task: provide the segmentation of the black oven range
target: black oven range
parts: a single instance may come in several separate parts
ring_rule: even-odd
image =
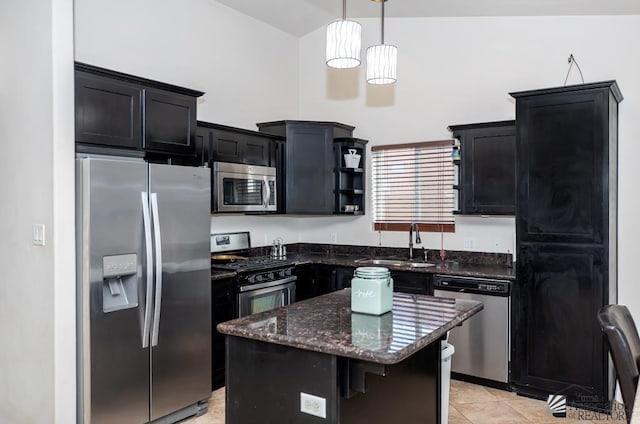
[[[214,234],[211,239],[212,268],[237,272],[236,283],[236,317],[241,317],[287,305],[295,302],[295,288],[297,277],[293,274],[294,263],[285,259],[278,259],[267,256],[249,257],[228,254],[250,248],[249,232],[242,233]],[[223,256],[229,257],[228,261],[214,260]],[[224,252],[228,255],[215,255],[220,252]]]

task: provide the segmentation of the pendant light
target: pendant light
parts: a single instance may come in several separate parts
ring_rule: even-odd
[[[387,0],[371,0],[382,4],[381,35],[381,44],[372,46],[367,49],[366,58],[367,63],[366,76],[367,83],[372,84],[388,84],[395,83],[397,79],[397,47],[384,44],[384,5]]]
[[[361,40],[361,24],[355,21],[346,20],[346,0],[343,0],[343,10],[342,19],[334,21],[327,26],[326,39],[326,62],[329,67],[343,69],[354,68],[360,65]]]

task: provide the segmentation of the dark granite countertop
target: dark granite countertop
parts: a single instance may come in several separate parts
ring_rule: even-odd
[[[221,333],[334,355],[384,364],[398,363],[427,345],[438,340],[449,330],[483,309],[482,303],[476,301],[394,293],[392,311],[379,317],[351,312],[351,289],[345,289],[273,310],[248,316],[219,324],[217,328]]]
[[[431,261],[435,266],[431,267],[419,268],[407,266],[393,266],[383,265],[391,270],[406,271],[421,273],[440,274],[446,274],[484,278],[495,278],[500,279],[515,280],[515,268],[501,264],[493,264],[463,263],[455,261],[447,261],[443,263],[439,261]],[[318,264],[353,267],[366,266],[371,266],[354,262],[355,260],[367,257],[367,255],[355,253],[348,254],[306,253],[293,253],[288,255],[288,259],[294,261],[296,265],[311,264]]]

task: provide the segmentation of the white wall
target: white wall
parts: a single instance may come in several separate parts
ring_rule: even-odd
[[[3,164],[0,168],[0,269],[0,341],[0,422],[16,424],[29,423],[67,423],[75,421],[75,293],[73,141],[72,0],[26,0],[19,2],[0,2],[0,55],[3,59],[0,75],[0,136],[3,148]],[[35,222],[46,225],[46,245],[40,248],[31,244],[32,226]]]
[[[111,1],[93,0],[75,0],[76,60],[205,92],[198,102],[198,119],[206,121],[256,130],[255,123],[275,120],[298,115],[298,71],[297,66],[298,40],[292,36],[237,12],[212,0],[115,0]]]

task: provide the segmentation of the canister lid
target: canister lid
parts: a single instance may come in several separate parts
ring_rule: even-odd
[[[390,273],[388,269],[383,267],[357,267],[354,274],[356,277],[370,279],[386,279],[389,277]]]

